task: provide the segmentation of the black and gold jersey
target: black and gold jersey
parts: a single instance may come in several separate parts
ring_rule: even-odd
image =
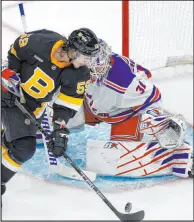
[[[90,76],[88,68],[84,66],[76,69],[70,63],[64,62],[59,62],[54,56],[56,49],[65,44],[66,39],[61,35],[52,31],[45,29],[26,33],[18,37],[10,48],[8,55],[8,67],[20,73],[21,85],[26,100],[26,104],[38,119],[42,114],[46,106],[47,102],[51,101],[55,92],[60,88],[60,91],[53,105],[54,111],[54,119],[58,118],[63,119],[67,122],[70,118],[74,116],[76,112],[82,104],[83,100],[83,95],[88,84]]]

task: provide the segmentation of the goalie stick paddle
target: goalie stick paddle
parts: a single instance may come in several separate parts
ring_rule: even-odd
[[[143,210],[133,213],[126,213],[126,214],[118,212],[116,209],[110,202],[102,193],[92,182],[84,172],[74,163],[68,155],[64,152],[63,155],[67,162],[69,162],[71,165],[83,179],[95,192],[105,203],[115,214],[121,221],[139,221],[143,220],[145,214]],[[20,104],[16,97],[15,103],[16,105],[37,128],[43,133],[45,137],[49,139],[53,139],[52,137],[43,130],[38,121],[35,120],[31,115],[24,107],[24,106]],[[125,211],[129,212],[131,209],[132,205],[129,203],[127,203],[125,207]]]

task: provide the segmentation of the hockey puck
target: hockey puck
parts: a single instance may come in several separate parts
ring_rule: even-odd
[[[125,207],[125,212],[129,213],[130,212],[132,208],[132,204],[128,202]]]

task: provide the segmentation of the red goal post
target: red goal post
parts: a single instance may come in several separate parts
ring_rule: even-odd
[[[193,64],[193,1],[138,1],[122,0],[122,51],[123,55],[131,58],[135,61],[143,65],[149,69],[152,70],[170,66],[174,66],[182,64]]]

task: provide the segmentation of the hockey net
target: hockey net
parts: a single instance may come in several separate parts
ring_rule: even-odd
[[[179,75],[177,69],[181,73],[185,72],[185,68],[180,69],[182,65],[186,66],[189,73],[193,73],[193,1],[132,1],[122,1],[122,49],[123,55],[129,57],[138,63],[153,71],[154,70],[160,70],[166,67],[172,67],[175,69],[174,74]],[[171,76],[173,75],[171,71]]]

